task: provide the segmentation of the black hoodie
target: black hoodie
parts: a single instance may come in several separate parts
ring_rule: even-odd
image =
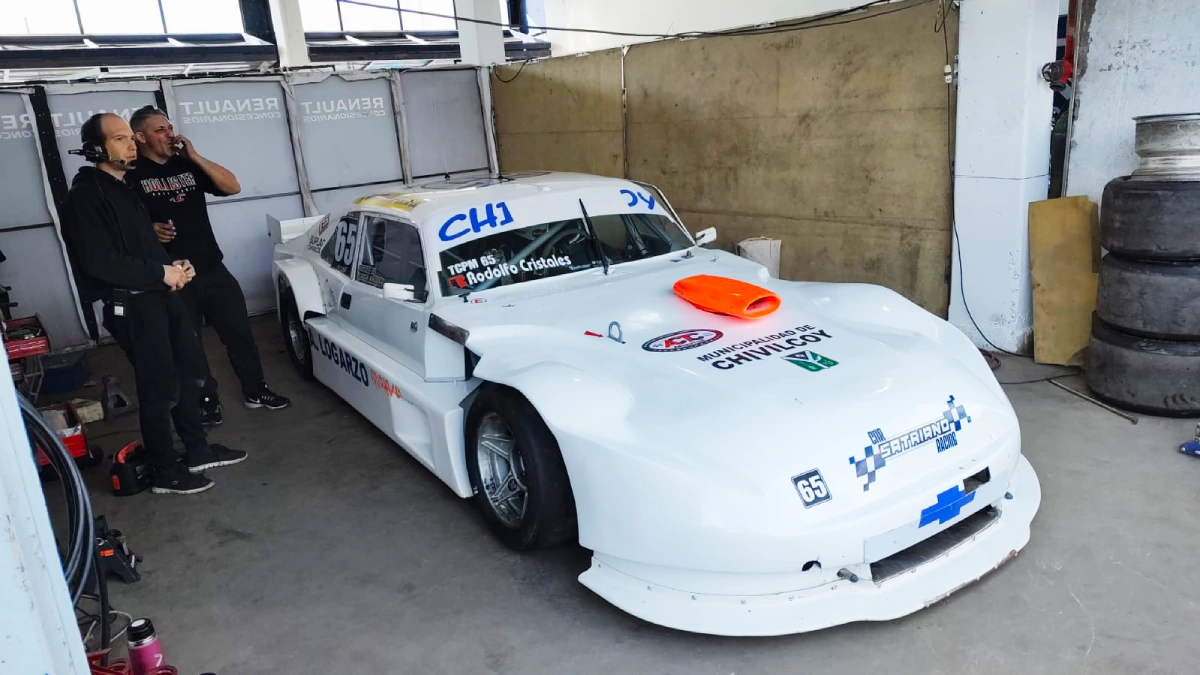
[[[137,195],[121,180],[94,167],[84,166],[76,175],[60,210],[63,234],[81,298],[86,302],[109,298],[111,289],[126,289],[142,291],[166,291],[163,266],[171,264],[171,260],[155,234],[150,216]]]

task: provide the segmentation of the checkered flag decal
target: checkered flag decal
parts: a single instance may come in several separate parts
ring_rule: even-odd
[[[962,420],[966,420],[969,424],[972,420],[965,412],[964,406],[955,403],[955,396],[950,396],[947,404],[949,409],[943,413],[944,417],[953,427],[957,431],[962,430]]]
[[[876,478],[876,472],[886,465],[885,459],[882,455],[876,454],[873,446],[868,446],[864,448],[865,454],[863,460],[857,460],[852,455],[849,459],[850,464],[855,465],[857,477],[861,477],[866,476],[867,480],[863,487],[863,491],[868,491],[871,483],[875,482]]]

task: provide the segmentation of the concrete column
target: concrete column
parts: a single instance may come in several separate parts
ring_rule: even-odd
[[[280,58],[280,67],[285,69],[305,67],[311,64],[301,18],[299,0],[269,0],[277,50]]]
[[[502,64],[506,61],[502,29],[497,25],[485,25],[462,20],[469,19],[499,23],[501,19],[499,0],[455,0],[455,14],[460,19],[457,23],[457,27],[463,63],[485,66],[496,64]]]
[[[0,665],[5,673],[44,673],[86,675],[90,673],[56,545],[55,536],[30,450],[14,388],[7,384],[0,386],[0,467],[0,520],[3,524],[3,543],[0,547],[0,613]],[[0,356],[0,368],[8,369],[7,356]]]
[[[1041,65],[1055,59],[1059,0],[964,0],[960,8],[959,65],[954,199],[957,230],[953,251],[949,320],[981,347],[988,348],[988,341],[1005,350],[1026,354],[1032,352],[1032,305],[1027,223],[1028,203],[1047,198],[1051,128],[1052,92],[1040,76]]]

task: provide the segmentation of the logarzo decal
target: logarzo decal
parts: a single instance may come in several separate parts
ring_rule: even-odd
[[[364,386],[369,386],[368,366],[332,341],[309,328],[310,343],[313,350],[322,355]]]

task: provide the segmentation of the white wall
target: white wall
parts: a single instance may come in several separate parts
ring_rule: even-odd
[[[734,2],[727,0],[544,0],[545,25],[572,28],[585,28],[637,33],[670,34],[693,31],[717,31],[815,15],[862,5],[867,0],[742,0]],[[579,52],[600,50],[654,39],[575,33],[549,32],[543,39],[549,39],[554,56]]]
[[[1173,0],[1098,0],[1088,31],[1089,43],[1086,48],[1086,68],[1076,85],[1077,117],[1073,125],[1066,191],[1067,195],[1086,195],[1099,204],[1106,182],[1129,173],[1138,165],[1133,146],[1135,126],[1132,118],[1138,115],[1200,112],[1200,13],[1196,3]]]

